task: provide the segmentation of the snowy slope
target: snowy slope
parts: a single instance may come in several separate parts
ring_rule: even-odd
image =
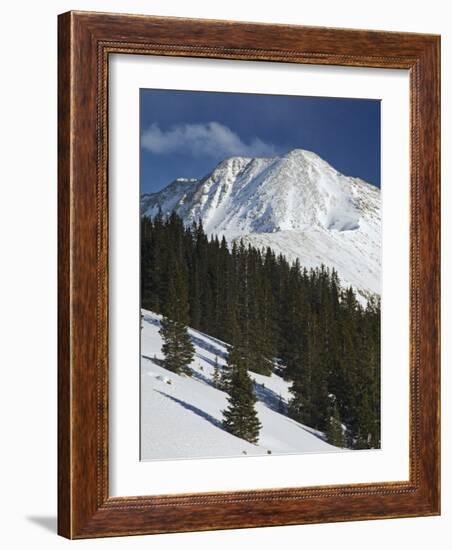
[[[289,453],[322,452],[340,451],[324,441],[321,433],[300,424],[278,412],[279,395],[285,402],[290,396],[288,385],[282,378],[274,374],[269,377],[251,373],[255,383],[255,390],[259,400],[256,406],[262,426],[258,445],[251,444],[226,432],[221,428],[222,412],[227,406],[227,394],[213,387],[212,380],[215,356],[221,366],[225,364],[226,349],[224,343],[193,329],[189,331],[196,350],[195,357],[191,365],[194,374],[191,378],[173,373],[157,365],[152,359],[162,359],[161,349],[162,341],[159,334],[160,316],[151,312],[142,310],[144,316],[141,340],[141,454],[142,460],[257,455]]]
[[[343,284],[351,284],[364,296],[380,292],[380,241],[381,235],[380,190],[362,180],[344,176],[313,152],[296,149],[280,157],[264,158],[233,157],[223,161],[207,176],[200,180],[177,180],[158,193],[142,195],[141,213],[153,217],[161,210],[164,216],[174,210],[188,223],[201,220],[208,234],[224,235],[229,242],[242,238],[248,243],[258,246],[270,246],[278,253],[282,253],[292,259],[299,258],[302,264],[309,268],[323,264],[337,269]]]

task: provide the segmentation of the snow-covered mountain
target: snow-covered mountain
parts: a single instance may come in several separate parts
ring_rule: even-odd
[[[296,148],[285,155],[266,158],[232,157],[221,162],[212,172],[202,179],[177,179],[160,192],[141,195],[141,213],[153,217],[161,211],[164,216],[175,210],[187,224],[201,220],[207,233],[226,237],[229,243],[238,239],[259,247],[270,247],[277,253],[282,253],[290,259],[299,258],[302,265],[308,268],[323,265],[336,268],[343,285],[353,285],[364,298],[371,294],[380,294],[381,205],[380,190],[358,178],[344,176],[313,152]]]
[[[249,372],[255,383],[255,392],[258,399],[256,409],[262,426],[257,445],[252,444],[225,431],[222,427],[222,412],[228,405],[226,393],[214,387],[213,378],[215,358],[220,366],[225,366],[227,351],[225,343],[194,329],[188,329],[195,348],[195,355],[190,367],[193,373],[191,377],[176,374],[160,366],[162,339],[159,333],[161,316],[142,309],[141,356],[141,460],[256,455],[316,452],[334,452],[347,451],[326,443],[322,433],[299,423],[279,412],[280,403],[287,403],[291,395],[289,391],[290,384],[274,373],[269,377]]]

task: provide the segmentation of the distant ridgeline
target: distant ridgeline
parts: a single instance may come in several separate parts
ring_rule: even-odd
[[[296,261],[290,264],[283,255],[277,255],[269,248],[262,250],[239,243],[228,247],[226,240],[213,237],[209,239],[200,223],[185,228],[180,217],[173,213],[168,219],[142,217],[141,226],[141,299],[143,308],[165,315],[170,311],[185,310],[186,324],[241,349],[249,371],[268,375],[276,368],[291,382],[293,398],[288,406],[287,414],[299,422],[326,432],[329,441],[341,446],[345,426],[345,445],[351,448],[380,448],[380,298],[370,299],[366,307],[360,305],[352,288],[342,289],[337,273],[324,267],[307,271]]]

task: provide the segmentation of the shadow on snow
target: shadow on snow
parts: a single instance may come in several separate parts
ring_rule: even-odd
[[[143,317],[143,321],[144,321],[154,326],[160,327],[160,323],[161,324],[159,319],[153,317],[146,314],[144,314]]]
[[[216,427],[222,429],[222,425],[220,421],[215,418],[201,409],[184,401],[159,390],[154,390],[162,395],[175,402],[187,410],[191,411],[198,416],[209,422]]]
[[[322,441],[326,441],[325,435],[308,426],[302,425],[287,416],[287,403],[283,398],[283,413],[280,409],[280,395],[271,389],[266,387],[264,383],[255,382],[254,387],[257,399],[270,409],[283,415],[288,421],[297,425],[302,429],[308,432]],[[194,345],[225,360],[227,359],[227,351],[225,351],[225,343],[212,336],[202,334],[203,338],[193,335],[193,329],[190,336]],[[159,390],[154,390],[209,422],[216,427],[222,429],[222,423],[212,416],[197,407],[163,392]],[[192,377],[212,387],[215,387],[212,380],[201,372],[192,369]],[[154,326],[160,327],[160,320],[145,314],[142,320]],[[216,362],[203,354],[197,352],[196,357],[214,367]],[[142,355],[143,358],[149,360],[158,366],[163,367],[163,360],[156,357]],[[220,368],[225,368],[221,364]],[[209,343],[207,340],[214,343]]]
[[[280,395],[271,389],[266,387],[264,383],[260,383],[255,381],[254,384],[254,388],[257,399],[267,406],[270,409],[276,412],[283,414],[280,410]],[[284,399],[282,400],[283,406],[283,410],[286,411],[286,403]]]
[[[203,350],[218,356],[220,358],[226,360],[227,354],[224,348],[225,344],[214,338],[210,336],[206,336],[203,338],[190,334],[191,339],[194,345]],[[214,365],[214,362],[203,357],[203,359],[207,360],[210,364]],[[205,340],[207,339],[215,343],[215,345],[210,343]]]

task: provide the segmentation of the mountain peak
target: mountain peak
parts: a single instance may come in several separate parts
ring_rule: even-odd
[[[327,161],[314,152],[300,148],[296,148],[289,151],[281,157],[282,161],[287,161],[297,166],[303,167],[310,166],[314,169],[315,168],[324,171],[332,172],[336,174],[339,174],[335,168],[330,165]]]
[[[313,267],[322,263],[328,264],[328,258],[333,258],[329,264],[344,274],[343,261],[339,253],[352,258],[344,280],[372,292],[379,292],[379,278],[373,280],[372,284],[367,283],[367,258],[356,259],[361,247],[371,250],[372,261],[375,265],[371,271],[377,273],[380,260],[380,190],[363,181],[342,175],[316,153],[302,149],[294,149],[281,156],[269,157],[229,157],[218,164],[211,173],[199,180],[180,178],[158,193],[142,196],[142,214],[154,217],[160,210],[164,216],[176,211],[186,224],[201,220],[207,233],[225,236],[229,242],[241,238],[265,246],[269,245],[286,255],[299,258],[303,265]]]
[[[291,150],[284,154],[284,158],[291,158],[301,160],[310,160],[320,158],[316,153],[300,148],[296,148]]]

